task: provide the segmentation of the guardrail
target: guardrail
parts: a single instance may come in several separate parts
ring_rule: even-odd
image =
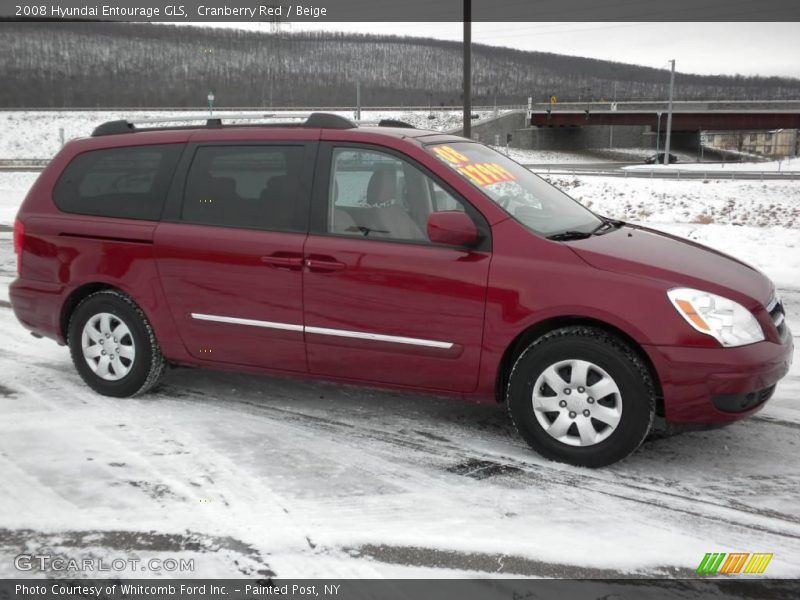
[[[31,171],[35,172],[40,171],[50,162],[50,159],[0,159],[0,171],[11,172],[17,171],[22,172]]]
[[[800,172],[752,171],[729,171],[725,172],[719,171],[672,171],[611,169],[605,170],[563,169],[565,168],[554,169],[544,168],[540,165],[522,164],[540,175],[579,176],[592,176],[626,178],[646,178],[650,179],[689,180],[777,180],[800,181]]]
[[[23,111],[36,112],[180,112],[203,113],[209,109],[206,105],[197,107],[70,107],[66,108],[46,107],[0,107],[0,112],[19,112]],[[219,107],[214,106],[215,112],[247,111],[260,112],[332,111],[339,112],[352,112],[356,111],[356,106],[306,106],[284,107],[244,106]],[[463,107],[459,105],[437,106],[430,107],[426,105],[413,105],[411,106],[362,106],[360,110],[364,112],[389,111],[431,112],[456,111],[462,111]],[[527,109],[527,105],[481,105],[472,107],[472,112],[481,112],[511,110]]]

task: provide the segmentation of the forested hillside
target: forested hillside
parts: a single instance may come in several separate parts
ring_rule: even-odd
[[[325,33],[272,34],[220,29],[120,23],[26,23],[0,22],[0,107],[105,107],[202,106],[209,89],[214,91],[219,106],[352,106],[355,102],[355,83],[360,80],[364,106],[448,104],[460,103],[462,57],[460,43],[411,38]],[[610,99],[616,82],[618,99],[664,99],[667,92],[668,72],[626,64],[476,45],[473,52],[475,104],[493,104],[496,95],[499,104],[523,104],[530,95],[538,102],[555,95],[564,100]],[[776,99],[800,97],[800,79],[704,76],[677,74],[676,99]]]

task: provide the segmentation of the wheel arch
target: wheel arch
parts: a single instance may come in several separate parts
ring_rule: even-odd
[[[656,394],[656,415],[664,416],[663,393],[660,379],[653,363],[641,344],[634,339],[631,335],[620,328],[600,319],[582,316],[558,316],[545,319],[530,325],[518,334],[507,347],[503,354],[496,374],[495,395],[498,403],[504,402],[506,391],[511,370],[520,354],[535,340],[545,334],[561,327],[579,325],[589,326],[603,330],[620,339],[634,350],[646,366],[654,385]]]
[[[82,284],[72,291],[63,303],[60,316],[60,326],[70,351],[73,362],[79,374],[88,386],[101,394],[114,397],[132,397],[146,392],[158,384],[167,370],[168,362],[161,351],[151,320],[138,300],[125,289],[108,283],[95,281]],[[109,378],[98,372],[88,364],[86,349],[82,340],[81,323],[85,323],[87,316],[93,318],[94,312],[84,315],[73,331],[69,330],[77,312],[80,312],[85,302],[99,296],[104,296],[106,301],[113,299],[116,306],[127,311],[128,316],[116,315],[117,320],[128,329],[119,339],[102,340],[106,342],[118,342],[122,347],[124,336],[131,336],[131,347],[136,347],[135,355],[128,356],[129,362],[124,373],[119,374],[114,366],[115,378]],[[109,312],[115,312],[113,306]],[[105,337],[111,337],[107,331]]]
[[[91,282],[80,285],[68,295],[62,305],[59,321],[59,333],[65,341],[68,335],[68,328],[71,315],[83,299],[94,293],[105,290],[113,290],[128,294],[125,290],[111,284],[103,282]]]

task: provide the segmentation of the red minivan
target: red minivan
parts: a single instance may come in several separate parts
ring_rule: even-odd
[[[170,364],[253,370],[459,396],[482,402],[505,402],[520,435],[544,457],[594,468],[620,460],[638,448],[658,416],[666,423],[706,425],[733,421],[761,409],[789,368],[793,348],[782,305],[770,280],[757,270],[729,256],[668,234],[598,216],[511,159],[475,141],[391,122],[365,128],[337,115],[316,113],[297,123],[227,124],[216,118],[189,126],[138,127],[125,120],[102,124],[90,138],[68,142],[39,177],[20,208],[14,234],[19,274],[9,290],[14,311],[25,328],[69,346],[76,369],[92,390],[120,398],[144,393],[158,383]]]

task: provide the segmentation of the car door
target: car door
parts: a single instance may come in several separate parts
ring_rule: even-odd
[[[168,201],[168,210],[155,232],[155,247],[160,279],[181,338],[193,359],[300,372],[307,370],[303,337],[302,292],[302,252],[307,233],[309,197],[316,143],[290,142],[257,143],[228,142],[195,144],[187,149]]]
[[[476,387],[480,357],[491,243],[489,227],[479,213],[422,166],[394,151],[366,145],[324,142],[320,147],[312,211],[312,228],[305,248],[306,264],[303,295],[309,368],[313,374],[447,391],[468,392]],[[426,219],[432,210],[464,210],[474,219],[483,237],[475,248],[442,246],[430,243],[426,233]]]

